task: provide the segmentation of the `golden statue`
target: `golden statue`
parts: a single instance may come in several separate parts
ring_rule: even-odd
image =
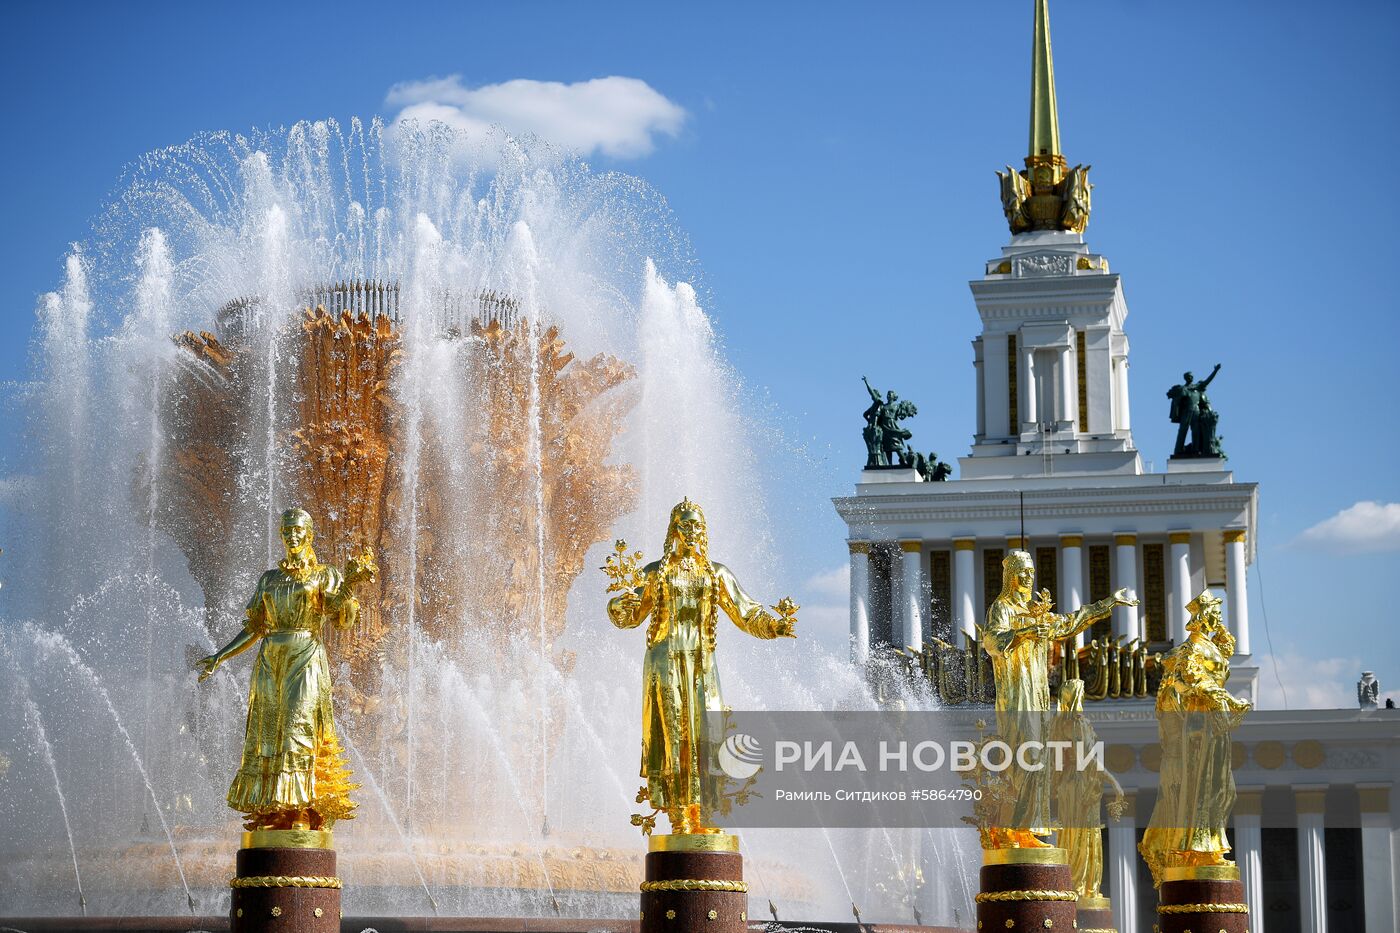
[[[1156,704],[1162,753],[1160,790],[1149,825],[1138,848],[1153,873],[1154,885],[1160,887],[1168,868],[1229,865],[1226,825],[1237,795],[1231,766],[1231,734],[1252,706],[1228,692],[1229,660],[1234,651],[1234,640],[1224,625],[1220,610],[1221,600],[1205,590],[1188,605],[1187,639],[1166,656]]]
[[[200,660],[200,682],[210,676],[222,663],[259,643],[251,678],[243,759],[226,797],[230,807],[245,814],[247,830],[329,830],[337,819],[351,819],[355,805],[348,796],[354,788],[336,733],[332,708],[332,689],[322,629],[327,622],[339,630],[354,626],[359,608],[352,591],[357,584],[374,579],[377,568],[369,551],[350,558],[343,572],[319,563],[312,547],[314,534],[311,516],[298,507],[282,514],[280,531],[287,556],[263,575],[247,605],[244,629],[218,652]]]
[[[1109,814],[1116,820],[1123,814],[1125,803],[1123,789],[1115,776],[1093,760],[1093,768],[1056,770],[1054,777],[1056,802],[1061,826],[1057,838],[1057,845],[1067,851],[1074,884],[1081,902],[1101,903],[1103,856],[1100,811],[1104,783],[1111,784],[1116,796],[1108,805]],[[1083,712],[1085,686],[1082,680],[1071,679],[1064,682],[1060,690],[1059,713],[1052,727],[1052,740],[1073,742],[1076,747],[1089,748],[1098,742],[1097,734]]]
[[[643,744],[640,775],[648,781],[638,794],[638,802],[651,801],[652,816],[634,816],[633,822],[649,834],[655,823],[655,814],[664,810],[676,834],[715,833],[711,815],[720,810],[724,779],[709,757],[714,742],[708,734],[706,713],[724,711],[714,653],[719,609],[745,632],[760,639],[795,637],[796,606],[789,598],[779,602],[773,615],[746,594],[728,568],[709,559],[705,518],[699,506],[686,498],[672,509],[661,560],[639,569],[640,551],[628,556],[622,541],[604,569],[613,580],[608,592],[620,592],[607,603],[608,616],[617,628],[634,628],[650,617],[643,673]]]
[[[1051,709],[1048,679],[1050,649],[1059,641],[1073,637],[1094,622],[1109,615],[1114,607],[1138,605],[1125,590],[1064,615],[1051,612],[1052,603],[1047,589],[1033,598],[1035,567],[1029,552],[1013,549],[1003,561],[1003,586],[1000,594],[989,609],[986,624],[981,630],[981,640],[991,658],[996,688],[996,705],[999,737],[1015,751],[1024,742],[1043,742],[1043,716]],[[1007,771],[1006,804],[996,822],[982,833],[983,846],[988,849],[1045,847],[1041,837],[1051,833],[1049,769],[1031,770],[1014,767]]]

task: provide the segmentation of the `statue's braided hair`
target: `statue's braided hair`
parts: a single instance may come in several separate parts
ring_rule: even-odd
[[[700,516],[701,530],[697,540],[694,559],[698,565],[702,575],[714,581],[713,568],[708,558],[708,540],[707,525],[702,508],[686,497],[672,509],[663,549],[663,554],[658,571],[658,592],[660,604],[652,614],[647,633],[647,644],[652,645],[661,636],[660,625],[670,618],[672,594],[666,581],[672,573],[678,571],[681,557],[679,544],[681,540],[680,524],[683,513],[692,512]],[[713,651],[715,646],[716,610],[716,600],[712,598],[705,617],[702,621],[704,638],[708,649]]]

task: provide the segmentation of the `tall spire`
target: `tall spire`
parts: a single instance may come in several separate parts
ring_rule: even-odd
[[[1082,234],[1089,219],[1092,186],[1087,179],[1089,166],[1079,165],[1069,168],[1060,148],[1057,107],[1049,27],[1048,0],[1034,0],[1034,17],[1029,145],[1023,172],[1008,166],[1005,172],[999,172],[1003,210],[1013,234],[1042,230],[1061,230]]]
[[[1028,156],[1061,155],[1056,97],[1047,0],[1035,0],[1032,67],[1031,110]]]

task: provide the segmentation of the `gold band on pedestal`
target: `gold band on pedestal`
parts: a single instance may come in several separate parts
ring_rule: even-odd
[[[677,833],[673,834],[650,835],[648,848],[650,852],[672,851],[715,852],[739,852],[739,840],[737,836],[726,833],[700,833],[690,834]]]
[[[1156,911],[1160,914],[1229,913],[1248,914],[1248,905],[1241,903],[1192,903],[1186,904],[1159,905]]]
[[[976,903],[1016,902],[1033,901],[1077,901],[1078,897],[1077,891],[1067,890],[1033,889],[1034,890],[1015,890],[978,893],[975,897]]]
[[[330,849],[334,848],[332,830],[255,830],[242,833],[242,848],[281,848]]]
[[[670,879],[672,880],[649,881],[641,883],[640,888],[641,892],[646,893],[665,891],[709,891],[739,893],[748,893],[748,885],[742,881],[705,879]]]
[[[229,883],[231,888],[319,888],[342,889],[342,881],[338,877],[330,876],[251,876],[232,878]]]
[[[1111,909],[1111,901],[1109,897],[1103,896],[1095,896],[1093,897],[1080,897],[1077,903],[1077,910],[1107,910]]]
[[[1166,866],[1163,871],[1163,881],[1184,881],[1188,880],[1207,881],[1238,881],[1240,877],[1238,866],[1234,864],[1222,864],[1218,865],[1180,866]]]
[[[1000,848],[983,850],[983,865],[1025,864],[1054,865],[1068,865],[1068,851],[1062,848],[1048,846],[1035,848]]]

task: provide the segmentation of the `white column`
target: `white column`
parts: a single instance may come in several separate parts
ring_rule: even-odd
[[[953,611],[958,647],[966,646],[970,637],[975,637],[978,620],[974,599],[975,583],[975,538],[954,539],[953,587],[955,592]]]
[[[884,601],[888,609],[888,624],[886,628],[891,647],[901,649],[904,632],[903,581],[903,566],[898,550],[891,550],[888,541],[879,545],[883,550],[884,564],[887,569],[886,578],[881,582],[884,587]]]
[[[1365,908],[1365,921],[1367,930],[1400,930],[1400,916],[1395,895],[1396,869],[1392,845],[1390,784],[1358,784],[1361,818],[1363,893]]]
[[[1128,369],[1128,360],[1125,356],[1120,359],[1117,369],[1118,389],[1117,395],[1120,407],[1119,426],[1121,430],[1126,431],[1131,430]]]
[[[850,617],[851,659],[853,663],[862,664],[868,662],[870,645],[870,629],[869,542],[850,541],[848,545],[850,554]]]
[[[1247,655],[1251,653],[1249,633],[1247,594],[1247,573],[1245,556],[1246,534],[1245,529],[1226,529],[1223,533],[1226,551],[1227,624],[1236,641],[1236,655]]]
[[[904,540],[899,542],[902,553],[903,573],[902,595],[904,631],[903,636],[904,645],[915,650],[921,650],[923,645],[922,634],[922,602],[923,598],[922,549],[922,542],[918,540]]]
[[[1082,551],[1083,539],[1081,535],[1061,535],[1060,540],[1059,566],[1060,570],[1058,611],[1066,613],[1072,612],[1082,606],[1083,569],[1082,564]],[[1085,633],[1081,632],[1075,638],[1075,648],[1082,647],[1085,639]]]
[[[1021,425],[1038,423],[1036,382],[1034,359],[1034,350],[1019,346],[1018,351],[1020,355],[1018,381],[1018,390],[1019,420],[1021,424],[1013,426],[1013,434],[1020,434]]]
[[[1255,788],[1239,788],[1233,813],[1234,823],[1234,857],[1239,870],[1244,889],[1244,900],[1249,908],[1249,933],[1264,933],[1264,921],[1261,818],[1263,787]]]
[[[1137,597],[1137,547],[1136,536],[1131,534],[1117,534],[1115,538],[1116,552],[1114,589],[1128,588],[1130,597]],[[1138,606],[1118,606],[1113,611],[1113,634],[1125,636],[1124,643],[1139,635]]]
[[[1186,639],[1186,623],[1188,619],[1186,604],[1196,595],[1190,593],[1190,533],[1185,531],[1172,531],[1169,536],[1170,543],[1171,579],[1172,598],[1169,610],[1169,622],[1168,635],[1177,646],[1183,644]]]
[[[1300,922],[1301,933],[1327,933],[1327,922],[1324,829],[1324,804],[1326,788],[1320,785],[1294,786],[1297,822]]]
[[[1060,352],[1058,364],[1059,368],[1061,404],[1058,420],[1062,422],[1068,422],[1071,430],[1076,430],[1078,414],[1077,370],[1074,364],[1074,355],[1071,346],[1064,346]]]
[[[1136,819],[1135,814],[1136,794],[1130,791],[1125,796],[1126,806],[1120,820],[1108,822],[1110,858],[1108,885],[1108,894],[1111,899],[1115,925],[1119,933],[1137,933],[1137,912],[1138,908],[1137,879]]]

